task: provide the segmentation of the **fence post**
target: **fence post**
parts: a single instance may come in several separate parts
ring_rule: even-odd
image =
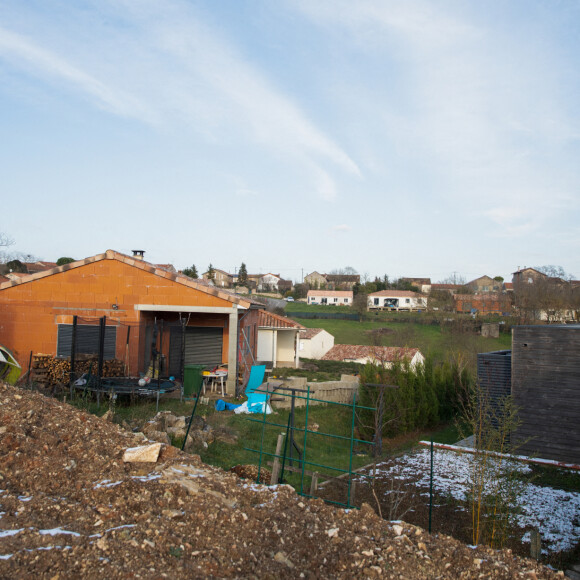
[[[278,436],[275,454],[275,459],[274,457],[272,472],[271,476],[270,485],[276,485],[279,479],[281,466],[280,463],[280,458],[282,450],[284,443],[285,433],[283,432],[278,435]]]
[[[318,472],[314,472],[312,476],[311,483],[310,492],[310,496],[315,497],[318,489],[318,480],[319,474]]]

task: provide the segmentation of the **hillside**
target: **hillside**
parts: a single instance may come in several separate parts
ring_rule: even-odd
[[[326,505],[320,500],[306,501],[286,485],[270,488],[239,479],[236,475],[202,464],[197,456],[186,455],[171,447],[163,447],[157,463],[124,463],[124,450],[144,443],[141,436],[42,395],[0,384],[0,578],[130,577],[213,578],[325,578],[458,578],[489,577],[556,578],[557,574],[535,562],[514,557],[510,552],[468,547],[449,537],[432,535],[409,524],[384,522],[366,505],[360,510],[340,510]]]

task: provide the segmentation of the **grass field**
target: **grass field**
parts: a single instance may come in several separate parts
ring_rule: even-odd
[[[417,348],[426,356],[432,356],[436,362],[445,359],[450,352],[462,352],[467,356],[473,369],[477,353],[511,348],[511,334],[501,334],[498,339],[482,337],[471,333],[456,333],[444,330],[438,325],[421,324],[421,314],[405,315],[405,323],[396,320],[397,313],[383,313],[372,320],[358,321],[334,319],[314,319],[294,318],[292,313],[297,311],[310,312],[309,308],[321,309],[326,307],[309,307],[303,304],[292,304],[286,314],[308,328],[323,328],[335,337],[335,344],[350,344],[391,346]],[[331,309],[333,313],[338,309]]]

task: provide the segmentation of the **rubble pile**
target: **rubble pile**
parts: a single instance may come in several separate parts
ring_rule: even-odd
[[[266,487],[202,463],[197,455],[188,455],[164,443],[151,443],[147,435],[137,434],[42,395],[0,384],[0,578],[130,578],[377,578],[554,578],[559,575],[534,561],[517,558],[509,551],[494,551],[484,547],[471,548],[447,536],[430,535],[422,529],[402,522],[385,522],[366,503],[361,510],[339,510],[319,500],[305,500],[286,485]],[[182,429],[181,423],[169,426],[164,427]]]

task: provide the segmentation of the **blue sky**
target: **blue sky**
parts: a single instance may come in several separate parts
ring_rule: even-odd
[[[63,255],[81,258],[112,249],[124,252],[143,248],[149,261],[205,270],[208,264],[230,271],[245,261],[250,272],[271,271],[298,281],[303,273],[353,266],[361,275],[428,276],[437,282],[455,271],[469,280],[484,274],[509,276],[517,267],[557,264],[580,278],[580,5],[578,1],[491,0],[486,2],[357,0],[205,0],[1,0],[0,5],[0,186],[2,194],[0,229],[17,241],[13,248],[51,261]]]

